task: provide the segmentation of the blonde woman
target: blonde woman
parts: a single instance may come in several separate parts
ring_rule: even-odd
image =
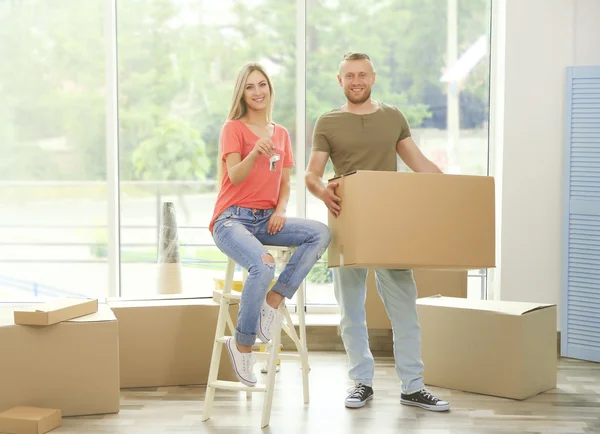
[[[330,233],[327,226],[317,221],[285,217],[290,193],[290,170],[294,163],[289,133],[284,127],[271,121],[274,98],[273,86],[266,72],[259,64],[251,63],[242,67],[238,74],[228,119],[222,128],[219,149],[219,175],[220,189],[209,228],[218,248],[249,271],[243,287],[235,336],[229,338],[226,344],[234,370],[240,382],[249,386],[256,386],[256,377],[253,371],[254,359],[252,349],[257,335],[262,342],[270,341],[272,327],[282,301],[293,296],[301,283],[329,245]],[[296,251],[270,291],[268,289],[274,277],[275,268],[274,259],[263,245],[296,246]]]

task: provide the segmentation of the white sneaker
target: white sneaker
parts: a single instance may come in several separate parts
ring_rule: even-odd
[[[267,304],[266,299],[262,306],[257,329],[257,335],[263,343],[268,343],[271,339],[272,331],[278,311]]]
[[[238,350],[234,337],[229,337],[226,342],[226,346],[232,362],[234,373],[235,371],[236,376],[240,382],[248,386],[253,387],[257,384],[257,379],[253,371],[255,361],[255,357],[253,353],[243,353]]]

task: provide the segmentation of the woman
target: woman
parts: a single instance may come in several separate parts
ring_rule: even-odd
[[[257,337],[265,343],[269,341],[277,310],[285,297],[291,298],[313,266],[324,253],[330,242],[330,233],[327,225],[311,220],[285,217],[290,193],[290,169],[294,164],[289,134],[284,127],[272,122],[273,88],[269,77],[259,64],[251,63],[244,66],[238,74],[228,119],[221,131],[218,165],[220,188],[213,215],[209,227],[218,248],[249,271],[243,287],[235,336],[228,339],[226,344],[236,375],[241,382],[249,386],[256,386],[256,377],[253,371],[254,359],[252,349]],[[274,277],[275,267],[274,259],[263,245],[296,246],[296,250],[270,291],[268,289]]]

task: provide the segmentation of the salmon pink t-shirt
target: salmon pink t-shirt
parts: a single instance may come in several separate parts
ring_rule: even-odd
[[[237,206],[254,209],[266,209],[275,208],[278,202],[283,167],[294,167],[294,162],[289,132],[282,126],[275,124],[271,139],[276,147],[275,152],[280,155],[280,160],[276,162],[276,171],[270,171],[270,157],[263,155],[258,156],[248,177],[238,185],[234,185],[229,178],[226,164],[220,190],[208,229],[212,232],[214,221],[224,210],[231,206]],[[256,143],[260,138],[252,132],[246,124],[239,120],[231,120],[226,122],[222,129],[220,143],[223,151],[221,165],[225,162],[227,155],[234,153],[240,153],[243,161],[253,149]]]

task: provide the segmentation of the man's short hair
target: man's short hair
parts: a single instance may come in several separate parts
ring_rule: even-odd
[[[373,70],[374,72],[374,67],[372,62],[368,54],[359,52],[349,52],[345,54],[344,53],[343,59],[340,63],[338,67],[338,72],[341,73],[342,64],[346,61],[359,60],[368,60],[371,64]]]
[[[370,58],[367,53],[355,52],[349,52],[343,55],[343,61],[350,60],[364,60],[362,59],[370,60]]]

